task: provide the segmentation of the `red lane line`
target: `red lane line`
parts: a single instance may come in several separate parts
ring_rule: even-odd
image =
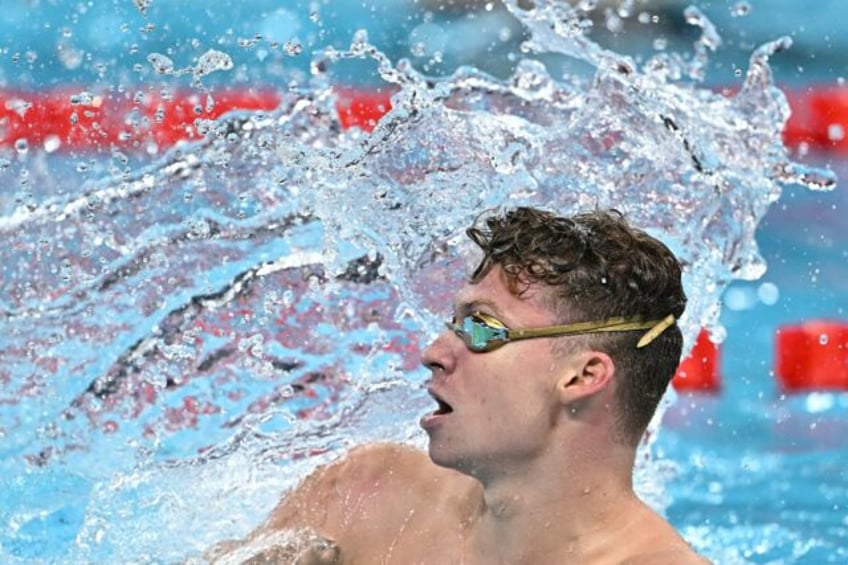
[[[848,152],[848,88],[828,86],[814,87],[801,91],[790,91],[786,92],[792,112],[784,131],[784,140],[787,145],[794,146],[805,143],[812,149],[816,150],[841,153]]]
[[[49,151],[97,151],[114,147],[124,150],[149,150],[151,143],[157,148],[166,148],[181,140],[200,139],[196,124],[196,119],[215,119],[232,110],[271,111],[280,103],[280,95],[273,89],[224,90],[210,93],[213,104],[207,105],[207,95],[203,93],[182,91],[166,97],[156,93],[147,93],[136,98],[129,92],[95,94],[91,96],[79,96],[79,91],[57,89],[45,92],[0,90],[0,147],[12,147],[25,141],[28,146],[43,147]],[[812,87],[804,90],[786,91],[793,112],[784,130],[784,142],[793,148],[805,143],[810,150],[825,152],[848,152],[848,88],[830,87]],[[355,126],[369,130],[390,107],[390,92],[361,91],[341,89],[338,107],[343,127]]]
[[[269,111],[277,107],[282,97],[275,90],[226,90],[207,94],[195,92],[177,92],[167,97],[157,93],[146,93],[135,98],[129,93],[101,93],[81,95],[79,91],[61,90],[47,92],[0,91],[0,147],[13,147],[24,141],[28,147],[43,147],[49,151],[120,149],[147,150],[152,143],[159,148],[168,147],[181,140],[194,140],[202,137],[197,128],[197,120],[213,120],[228,112],[236,110]],[[339,93],[338,109],[343,127],[356,126],[370,130],[379,118],[390,109],[389,93],[358,93],[346,90]]]
[[[682,360],[671,382],[672,386],[679,392],[692,392],[717,393],[721,388],[721,378],[719,372],[719,364],[720,348],[712,342],[706,330],[701,330],[694,345],[692,350],[687,357]]]
[[[198,93],[178,92],[166,97],[159,94],[147,93],[134,99],[130,93],[105,93],[80,96],[79,91],[56,90],[47,92],[0,91],[0,146],[14,147],[21,140],[25,140],[28,146],[41,146],[49,150],[99,150],[112,148],[145,150],[152,143],[159,147],[166,147],[184,139],[188,140],[201,138],[194,123],[196,119],[214,119],[231,110],[272,110],[279,102],[279,96],[272,90],[258,90],[222,91],[211,95],[215,103],[207,105],[206,95]]]
[[[848,322],[832,320],[811,320],[798,324],[781,326],[776,332],[775,341],[775,374],[781,389],[786,392],[801,392],[815,390],[848,390]]]

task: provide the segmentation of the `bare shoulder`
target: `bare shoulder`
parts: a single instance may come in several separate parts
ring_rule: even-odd
[[[357,447],[335,461],[317,468],[296,487],[284,495],[265,523],[246,539],[219,544],[206,555],[214,563],[260,563],[283,562],[301,565],[344,563],[353,565],[379,562],[393,551],[398,562],[403,562],[407,551],[417,552],[438,544],[450,530],[456,531],[463,524],[479,499],[478,483],[459,473],[436,466],[425,453],[408,445],[381,443]]]
[[[291,492],[286,494],[265,525],[263,531],[291,528],[312,528],[335,539],[349,536],[353,532],[375,534],[370,525],[397,523],[407,520],[410,513],[426,508],[433,508],[434,498],[447,502],[455,501],[460,502],[473,495],[475,482],[457,472],[441,468],[432,463],[428,455],[413,447],[400,444],[380,443],[357,447],[338,460],[317,469]]]
[[[711,565],[710,561],[697,554],[687,546],[668,549],[662,549],[657,551],[645,553],[626,560],[620,565]]]
[[[622,552],[622,558],[618,561],[623,565],[709,565],[709,561],[697,554],[691,547],[667,521],[643,503],[639,502],[637,508],[632,514],[627,537],[629,541],[619,544],[619,548]]]

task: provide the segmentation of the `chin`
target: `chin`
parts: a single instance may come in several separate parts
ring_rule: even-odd
[[[445,445],[431,437],[428,448],[428,453],[430,458],[433,463],[439,466],[454,469],[458,467],[457,457],[449,452]]]
[[[449,453],[445,446],[439,444],[431,439],[428,450],[430,460],[436,465],[445,468],[451,469],[476,478],[477,474],[474,469],[479,469],[479,465],[475,465],[470,457],[463,457],[455,453]]]
[[[428,445],[428,454],[432,462],[437,465],[445,467],[450,467],[450,458],[446,457],[443,449],[440,449],[436,442],[431,438]]]

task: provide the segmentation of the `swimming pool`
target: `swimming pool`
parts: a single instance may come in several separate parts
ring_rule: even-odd
[[[334,207],[355,201],[344,172],[326,167],[329,155],[354,162],[361,139],[353,132],[325,138],[329,110],[317,100],[314,113],[290,111],[245,121],[252,129],[212,127],[211,143],[163,156],[164,148],[116,149],[106,144],[89,149],[8,146],[4,176],[14,180],[2,196],[4,236],[21,229],[5,252],[4,280],[3,399],[0,420],[3,500],[0,556],[11,562],[170,562],[255,525],[275,501],[274,495],[335,450],[375,437],[421,442],[415,421],[429,403],[414,386],[424,377],[414,370],[420,339],[435,326],[419,307],[438,313],[451,281],[404,280],[405,273],[423,276],[416,263],[427,253],[440,258],[463,214],[433,217],[441,198],[462,211],[498,202],[508,188],[485,176],[488,195],[450,193],[386,191],[386,209],[409,207],[403,222],[379,214],[394,229],[377,235],[384,247],[334,221]],[[820,317],[845,318],[843,194],[789,187],[760,224],[758,240],[770,269],[756,282],[734,282],[724,296],[723,391],[678,399],[667,411],[654,451],[657,456],[641,486],[695,545],[721,563],[839,563],[846,559],[846,444],[840,433],[848,413],[845,393],[781,395],[771,375],[773,331],[782,323]],[[468,20],[454,13],[413,16],[390,4],[302,3],[283,11],[270,2],[218,11],[178,11],[159,3],[130,2],[117,6],[35,10],[35,18],[11,10],[10,50],[20,55],[4,69],[6,88],[100,87],[127,97],[201,81],[201,87],[287,85],[299,71],[320,84],[325,74],[309,75],[309,58],[296,54],[329,44],[345,49],[365,13],[370,40],[393,58],[408,50],[426,72],[442,72],[465,57],[449,48]],[[764,41],[758,4],[744,18],[726,5],[704,7],[736,42],[717,56],[708,79],[730,84],[754,47]],[[807,71],[774,56],[777,76],[789,84],[836,79],[840,36],[813,29],[827,17],[800,26],[787,8],[785,26],[798,40],[822,43]],[[427,130],[428,152],[418,151],[414,129],[407,134],[383,163],[364,171],[405,182],[430,167],[444,138]],[[482,9],[475,24],[490,30],[506,62],[521,28],[499,10]],[[366,89],[381,84],[373,65],[349,59],[331,79]],[[526,182],[516,147],[506,142],[492,158],[496,172],[518,187]],[[308,187],[310,173],[343,198],[319,201],[286,186]],[[523,93],[544,107],[544,77],[528,69]],[[231,54],[232,68],[196,70],[210,49]],[[467,126],[435,105],[417,109],[456,128]],[[473,137],[499,132],[482,113]],[[835,153],[809,157],[833,162],[842,179],[848,172]],[[564,59],[550,66],[579,75],[587,70]],[[185,74],[156,72],[168,66],[150,53],[165,55]],[[518,129],[514,138],[535,141],[545,133]],[[467,102],[472,112],[494,112],[485,100]],[[416,230],[436,233],[438,246],[419,239]],[[687,201],[670,182],[660,193]],[[330,283],[316,264],[328,265],[338,277]],[[459,167],[450,154],[437,154],[438,162]],[[564,207],[590,203],[564,195]],[[293,152],[281,154],[268,148],[289,143]],[[328,218],[323,228],[302,211]],[[444,166],[439,183],[456,180]],[[294,149],[313,148],[315,162]],[[490,52],[485,41],[466,52]],[[772,17],[766,34],[783,24]],[[632,210],[656,222],[650,210]],[[837,13],[835,2],[818,9]],[[491,73],[506,70],[488,62]]]
[[[770,269],[757,282],[735,283],[726,291],[721,319],[728,332],[722,347],[722,391],[718,394],[681,400],[667,412],[660,445],[683,468],[675,473],[669,488],[675,501],[669,506],[669,517],[679,524],[687,524],[696,539],[702,536],[706,545],[722,544],[729,549],[716,555],[718,562],[791,563],[837,563],[844,560],[847,536],[845,502],[848,498],[844,461],[846,446],[842,431],[848,417],[848,396],[843,392],[784,393],[774,377],[776,329],[808,319],[844,320],[847,306],[845,291],[845,224],[837,212],[845,205],[845,193],[813,194],[791,191],[783,196],[787,204],[773,208],[760,226],[759,240]],[[774,304],[761,289],[772,282],[779,288],[779,298]],[[837,165],[837,171],[844,179],[845,165]]]

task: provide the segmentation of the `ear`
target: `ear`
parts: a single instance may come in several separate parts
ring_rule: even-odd
[[[585,400],[608,388],[612,382],[615,371],[614,363],[609,355],[600,351],[585,351],[575,356],[569,363],[566,370],[557,382],[557,392],[563,404],[571,404]]]

